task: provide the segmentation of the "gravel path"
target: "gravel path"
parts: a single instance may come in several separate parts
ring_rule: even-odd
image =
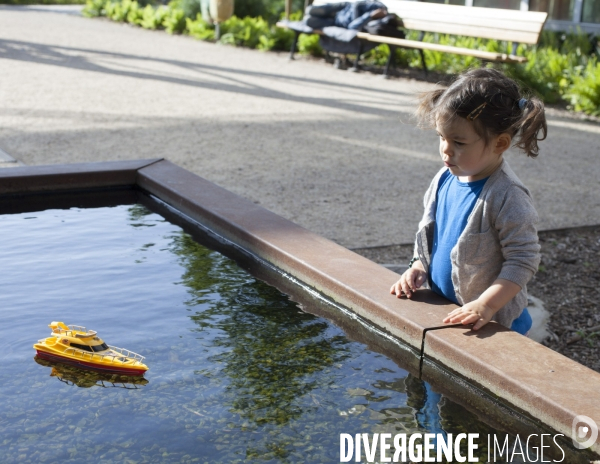
[[[551,313],[548,328],[551,336],[544,341],[545,345],[595,370],[600,372],[600,306],[598,302],[600,298],[600,226],[588,228],[542,233],[539,240],[542,246],[542,259],[540,270],[534,278],[529,287],[531,293],[538,296],[544,300],[546,309]]]
[[[439,166],[435,133],[417,131],[409,122],[416,92],[432,88],[432,84],[408,79],[384,80],[378,75],[340,71],[322,62],[303,58],[290,63],[285,53],[267,53],[200,42],[193,39],[75,15],[72,7],[0,7],[0,164],[9,166],[5,153],[28,165],[161,157],[166,158],[324,236],[351,248],[379,247],[360,252],[399,270],[409,257],[412,246],[388,246],[411,242],[422,212],[422,194]],[[549,110],[549,136],[538,159],[532,161],[518,154],[509,154],[511,165],[533,193],[540,215],[540,230],[600,224],[600,125],[559,110]],[[598,370],[598,291],[597,231],[544,237],[544,272],[540,272],[530,287],[552,313],[550,346]]]

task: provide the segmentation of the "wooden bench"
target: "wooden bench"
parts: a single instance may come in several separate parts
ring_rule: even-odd
[[[359,32],[358,36],[360,40],[387,44],[390,50],[390,55],[384,72],[386,76],[394,60],[396,47],[417,49],[420,53],[424,71],[427,71],[423,50],[429,50],[476,57],[484,61],[512,63],[522,63],[527,61],[526,57],[517,55],[518,44],[537,44],[548,14],[544,12],[533,12],[491,8],[471,7],[404,0],[381,0],[388,8],[389,13],[395,13],[402,21],[405,28],[421,32],[417,40],[401,39]],[[422,41],[426,32],[466,36],[512,42],[512,50],[505,53],[483,51]],[[297,44],[298,37],[301,32],[296,31],[290,54],[292,60]],[[279,21],[276,26],[289,28],[290,23],[286,21]],[[314,4],[329,3],[322,0],[316,0]],[[290,7],[286,4],[286,12]],[[312,33],[322,33],[316,30]],[[291,0],[285,1],[290,4]]]

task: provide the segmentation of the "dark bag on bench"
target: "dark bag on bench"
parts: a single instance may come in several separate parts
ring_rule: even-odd
[[[378,46],[379,43],[362,41],[357,36],[358,31],[334,26],[322,28],[323,33],[320,37],[320,43],[323,49],[329,52],[344,54],[349,54],[364,53]]]
[[[364,31],[370,34],[399,38],[405,38],[404,32],[398,28],[402,26],[401,20],[394,14],[389,14],[380,19],[369,21],[364,28]]]

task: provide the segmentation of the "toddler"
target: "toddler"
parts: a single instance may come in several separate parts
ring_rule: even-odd
[[[431,289],[460,306],[443,319],[444,323],[472,324],[476,331],[491,320],[523,334],[529,332],[532,322],[526,307],[527,301],[526,285],[537,270],[540,259],[536,223],[538,218],[529,192],[502,157],[511,146],[519,147],[530,157],[538,156],[538,142],[546,137],[547,129],[542,102],[536,98],[524,98],[516,82],[494,69],[483,68],[471,70],[461,75],[448,87],[421,94],[417,115],[420,125],[436,129],[440,139],[440,153],[444,166],[433,179],[424,197],[425,211],[416,236],[415,249],[409,268],[391,288],[391,293],[400,297],[402,292],[408,298],[427,281]]]

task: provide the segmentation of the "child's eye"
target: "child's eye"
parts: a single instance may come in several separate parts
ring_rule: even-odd
[[[464,142],[454,141],[454,143],[458,146],[462,146],[466,144]]]

